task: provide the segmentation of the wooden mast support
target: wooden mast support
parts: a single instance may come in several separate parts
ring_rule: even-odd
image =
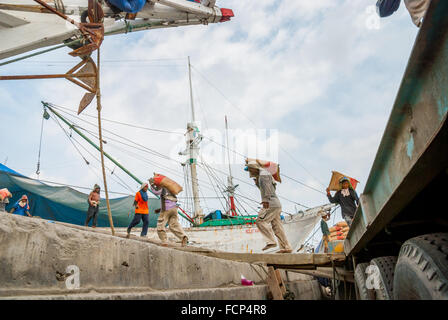
[[[101,107],[102,109],[101,103],[100,80],[100,49],[98,46],[97,53],[97,64],[96,91],[96,95],[98,115],[99,142],[101,158],[102,170],[104,184],[106,201],[107,208],[108,214],[112,235],[115,235],[115,232],[111,212],[108,191],[107,182],[105,169],[104,158],[103,141],[102,137],[101,116]],[[95,10],[95,19],[97,15],[97,13]]]

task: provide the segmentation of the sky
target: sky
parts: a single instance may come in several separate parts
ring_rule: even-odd
[[[266,157],[279,163],[283,182],[276,187],[285,212],[291,213],[327,203],[325,192],[333,169],[360,180],[357,192],[362,193],[391,110],[418,30],[412,23],[403,4],[393,16],[379,20],[374,10],[375,1],[312,0],[276,1],[261,0],[253,1],[222,0],[217,2],[217,6],[233,9],[235,16],[230,22],[177,28],[152,30],[106,37],[101,48],[101,71],[102,109],[105,149],[141,180],[146,180],[155,172],[163,173],[185,186],[183,158],[177,154],[185,149],[186,124],[192,120],[189,90],[187,56],[191,58],[193,93],[196,119],[204,136],[200,146],[207,163],[218,171],[207,174],[201,164],[199,170],[201,204],[206,213],[222,208],[224,199],[217,199],[216,189],[223,189],[229,169],[226,150],[219,146],[226,143],[224,116],[228,117],[230,148],[231,170],[237,185],[237,204],[243,214],[256,214],[260,194],[244,170],[244,155]],[[0,151],[0,162],[27,176],[69,185],[91,188],[95,183],[103,185],[97,152],[62,124],[70,139],[53,119],[44,121],[39,176],[36,175],[43,112],[41,100],[65,108],[67,118],[90,131],[87,135],[97,143],[97,127],[83,121],[96,122],[95,101],[77,118],[73,117],[84,91],[67,80],[29,80],[0,82],[0,103],[2,147]],[[63,73],[79,62],[67,54],[71,49],[65,48],[0,68],[1,75]],[[106,160],[108,184],[112,198],[138,191],[138,184]],[[186,188],[179,200],[186,209],[191,208],[191,193]],[[330,222],[341,221],[339,208]],[[116,142],[118,136],[128,138],[126,145]],[[128,146],[138,142],[140,151]],[[170,131],[164,132],[142,129],[138,127]],[[105,119],[125,123],[131,126],[110,122]],[[267,145],[269,153],[262,153]]]

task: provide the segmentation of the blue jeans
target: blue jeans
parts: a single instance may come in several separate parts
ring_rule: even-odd
[[[135,213],[134,217],[129,226],[127,229],[129,234],[131,230],[131,229],[141,222],[139,221],[141,220],[143,221],[143,225],[142,229],[141,236],[146,236],[149,224],[149,217],[148,219],[149,214],[141,214]]]

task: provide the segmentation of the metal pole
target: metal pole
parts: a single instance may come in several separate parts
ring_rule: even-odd
[[[71,124],[56,111],[50,106],[46,103],[42,102],[44,106],[45,106],[54,114],[66,124],[74,131],[78,134],[97,150],[101,152],[101,149],[86,136],[80,131],[72,124]],[[104,155],[133,179],[140,184],[143,182],[140,180],[125,168],[118,162],[114,159],[106,152],[103,151]]]
[[[190,96],[190,100],[192,115],[192,121],[195,122],[195,113],[194,108],[193,93],[192,86],[191,69],[190,58],[188,55],[188,62],[189,74],[189,78]]]
[[[198,180],[197,175],[196,160],[196,153],[198,149],[194,134],[196,128],[194,107],[192,86],[191,71],[190,57],[188,57],[189,77],[190,94],[190,98],[192,117],[192,123],[189,125],[187,125],[188,135],[188,145],[190,152],[190,157],[189,161],[191,173],[192,187],[193,196],[194,204],[194,219],[197,224],[203,224],[203,213],[202,209],[200,205],[199,194]]]
[[[40,79],[46,79],[67,78],[65,79],[74,78],[84,78],[95,77],[96,75],[92,73],[87,73],[85,74],[58,74],[38,75],[25,75],[5,76],[0,76],[0,80],[21,80]]]
[[[71,124],[63,117],[61,115],[45,102],[42,102],[45,107],[46,107],[54,114],[60,119],[74,131],[90,144],[92,146],[99,151],[101,151],[99,147],[92,141],[80,131],[72,124]],[[108,154],[108,153],[103,151],[104,155],[122,170],[138,183],[141,184],[144,183],[134,175]],[[182,213],[178,211],[179,216],[180,215],[187,220],[193,223],[192,219],[187,217]],[[149,190],[151,193],[159,199],[159,196],[155,195],[151,190]],[[179,206],[179,210],[182,211],[182,210]]]
[[[225,125],[226,133],[227,151],[229,166],[228,188],[228,191],[230,203],[230,210],[229,210],[232,216],[237,216],[236,211],[234,199],[234,193],[235,189],[233,183],[233,179],[231,170],[230,155],[230,149],[228,137],[228,126],[227,117],[225,114]]]

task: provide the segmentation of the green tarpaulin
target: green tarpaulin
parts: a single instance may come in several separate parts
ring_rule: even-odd
[[[6,209],[9,211],[13,204],[24,194],[28,196],[31,215],[40,217],[46,219],[80,225],[84,225],[86,214],[88,207],[88,195],[68,187],[57,187],[48,185],[34,179],[28,178],[0,164],[0,189],[7,188],[14,195]],[[133,195],[125,197],[110,199],[110,203],[114,227],[127,227],[132,219],[134,214],[132,205],[134,199]],[[150,227],[156,227],[158,215],[153,212],[160,207],[160,200],[153,198],[149,198],[148,204],[149,208]],[[110,227],[107,212],[106,201],[103,198],[100,205],[97,227]]]

